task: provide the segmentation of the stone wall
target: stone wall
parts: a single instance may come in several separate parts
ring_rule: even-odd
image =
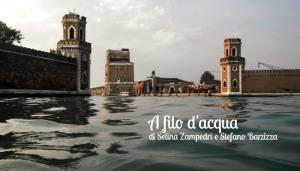
[[[300,69],[291,69],[289,70],[247,70],[243,71],[242,76],[242,92],[245,93],[296,93],[300,92]]]
[[[0,43],[0,89],[15,89],[38,90],[57,90],[72,91],[76,91],[76,59],[68,58],[63,56],[57,55],[22,47],[11,45],[4,44]]]

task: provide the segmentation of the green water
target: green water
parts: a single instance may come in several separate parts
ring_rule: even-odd
[[[239,98],[205,97],[130,97],[126,98],[108,97],[94,97],[17,98],[0,98],[0,170],[99,170],[103,171],[108,170],[156,170],[244,170],[281,170],[288,171],[300,169],[300,97],[263,97]],[[244,133],[248,132],[278,134],[279,141],[235,141],[231,143],[226,141],[207,141],[203,142],[185,141],[149,141],[148,136],[150,132],[147,121],[157,114],[161,116],[166,114],[173,115],[183,120],[187,120],[193,115],[198,115],[204,118],[238,118],[239,129],[232,132],[237,133]],[[208,130],[190,130],[182,127],[182,131],[196,134],[205,132]]]

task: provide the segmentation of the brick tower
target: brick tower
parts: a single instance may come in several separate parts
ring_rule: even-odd
[[[221,94],[228,95],[241,95],[242,93],[242,71],[244,70],[245,62],[245,58],[241,57],[241,39],[239,38],[228,38],[224,40],[224,57],[220,59],[221,73]]]
[[[57,48],[63,55],[68,57],[77,59],[77,91],[82,94],[89,94],[90,88],[90,62],[91,44],[86,41],[86,17],[70,12],[70,13],[64,15],[62,20],[63,28],[63,40],[60,40],[57,44]]]
[[[111,96],[126,95],[134,95],[133,87],[134,83],[134,63],[130,61],[130,53],[129,49],[113,50],[108,49],[106,52],[105,76],[105,95]]]

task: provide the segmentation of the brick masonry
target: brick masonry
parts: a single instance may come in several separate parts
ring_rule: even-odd
[[[296,69],[292,70],[246,70],[242,72],[242,92],[245,93],[295,93],[300,92],[300,69]]]
[[[130,51],[127,49],[123,49],[121,50],[107,50],[106,53],[105,75],[105,94],[108,95],[119,95],[122,93],[128,93],[129,95],[133,95],[134,93],[134,87],[133,89],[134,81],[134,63],[130,62]]]
[[[296,69],[256,70],[245,70],[245,58],[241,57],[241,43],[242,43],[240,38],[228,38],[224,40],[224,57],[220,59],[221,79],[221,94],[226,95],[248,95],[255,94],[253,95],[262,94],[283,94],[300,93],[300,69]]]
[[[12,45],[0,44],[0,89],[20,89],[43,90],[59,90],[76,91],[76,59],[68,58],[63,56],[57,55],[22,47]]]

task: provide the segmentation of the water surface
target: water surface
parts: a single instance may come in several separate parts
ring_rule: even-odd
[[[0,98],[0,170],[10,169],[16,170],[121,170],[213,170],[300,170],[300,97],[252,97],[248,98],[204,97],[94,97],[60,97],[38,98]],[[238,133],[245,133],[249,132],[260,133],[266,132],[278,135],[279,141],[256,141],[226,142],[208,141],[204,142],[184,141],[149,141],[148,136],[150,132],[147,122],[156,114],[161,115],[169,114],[181,119],[186,120],[197,114],[203,118],[237,118],[240,129],[233,132]],[[205,132],[207,130],[188,130],[183,127],[183,131],[196,134]]]

